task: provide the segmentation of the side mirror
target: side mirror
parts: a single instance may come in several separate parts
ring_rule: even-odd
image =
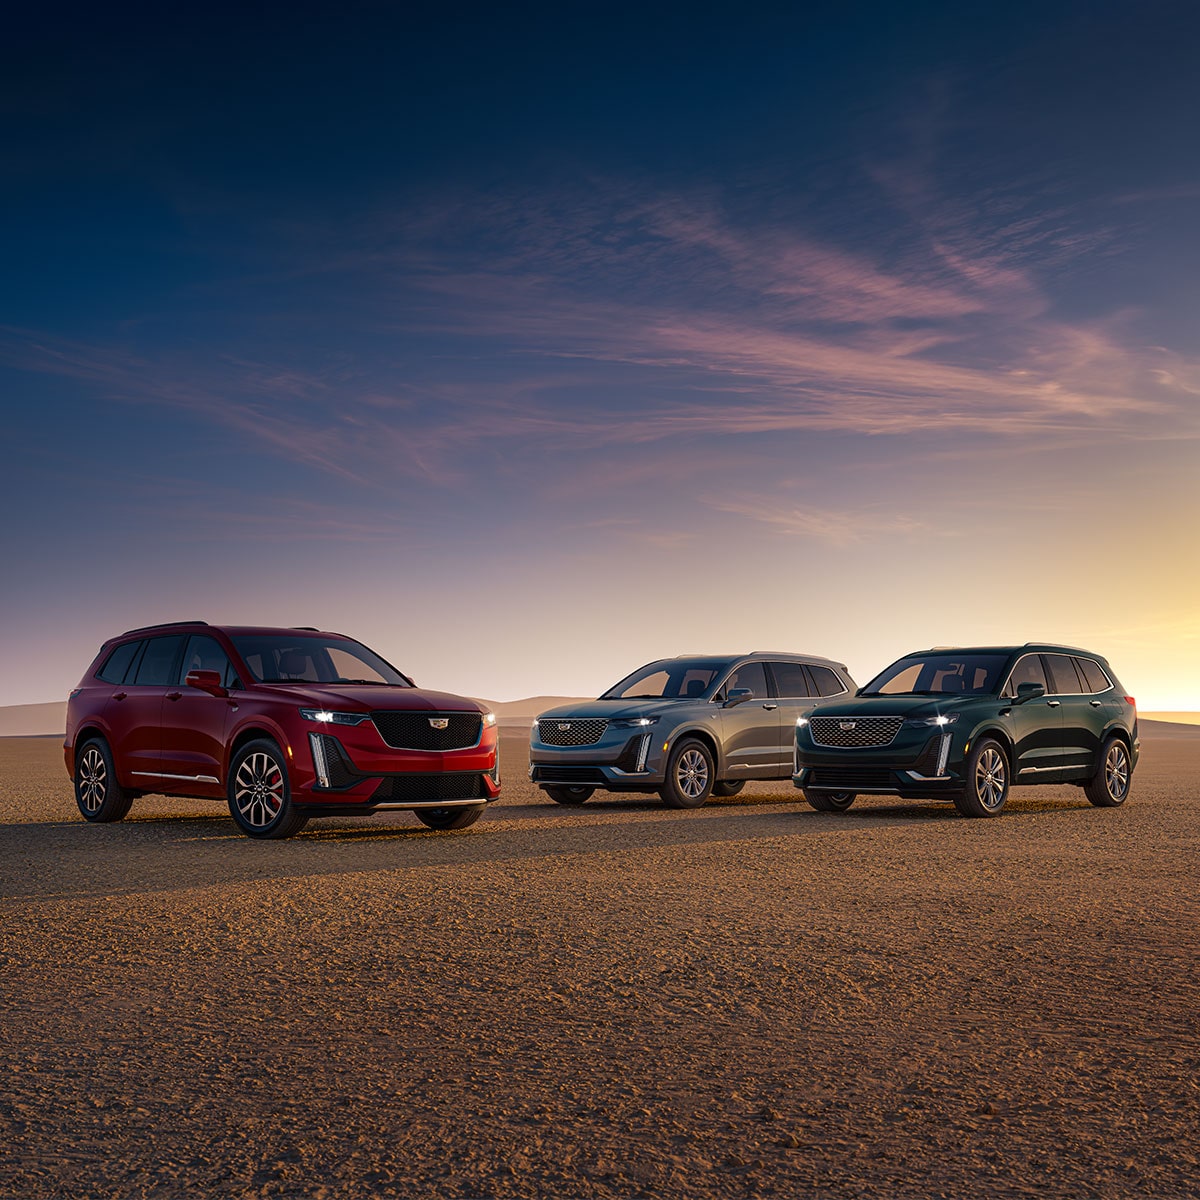
[[[217,697],[224,697],[228,695],[228,690],[222,685],[220,672],[211,670],[194,670],[188,672],[185,678],[185,685]]]
[[[735,688],[729,692],[722,706],[722,707],[727,708],[733,707],[746,701],[752,698],[754,694],[751,688]]]
[[[1014,703],[1019,705],[1045,695],[1046,691],[1045,685],[1033,682],[1023,682],[1018,685],[1016,698]]]

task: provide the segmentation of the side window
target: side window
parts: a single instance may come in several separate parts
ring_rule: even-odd
[[[805,698],[814,695],[802,664],[787,662],[770,662],[770,668],[775,681],[777,694],[780,698]]]
[[[221,676],[223,686],[228,687],[235,675],[227,655],[216,640],[206,635],[192,635],[189,640],[180,668],[177,682],[184,683],[188,672],[195,670],[217,671]]]
[[[119,684],[124,682],[126,674],[142,642],[134,641],[116,647],[109,655],[104,665],[97,673],[97,677],[111,684]]]
[[[183,636],[166,636],[149,639],[137,669],[136,677],[133,682],[139,685],[151,685],[164,686],[173,682],[175,678],[174,667],[184,640]]]
[[[1053,683],[1052,691],[1057,694],[1076,694],[1086,691],[1076,671],[1072,660],[1069,656],[1058,654],[1046,654],[1044,658]]]
[[[1093,660],[1085,658],[1075,658],[1076,667],[1082,675],[1088,692],[1097,693],[1107,691],[1112,685],[1102,668]]]
[[[832,669],[820,665],[809,664],[807,669],[813,680],[819,695],[823,697],[841,694],[847,690],[843,682]]]
[[[767,697],[768,693],[765,671],[762,662],[752,662],[741,665],[728,679],[724,688],[724,692],[727,697],[734,688],[749,688],[755,698]]]
[[[1007,694],[1013,697],[1017,695],[1018,686],[1023,683],[1034,683],[1042,685],[1048,693],[1053,690],[1049,685],[1042,664],[1041,657],[1036,654],[1028,654],[1021,658],[1015,666],[1011,675]]]

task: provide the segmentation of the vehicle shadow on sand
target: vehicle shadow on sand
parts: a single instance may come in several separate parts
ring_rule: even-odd
[[[375,818],[315,820],[300,836],[281,842],[247,839],[224,812],[135,814],[120,824],[92,826],[79,819],[2,826],[0,836],[7,848],[7,868],[0,872],[0,897],[23,900],[78,900],[346,874],[421,870],[425,868],[749,842],[786,837],[793,839],[896,827],[917,830],[940,824],[970,826],[947,804],[870,803],[841,814],[826,814],[775,798],[689,810],[664,810],[656,799],[591,802],[576,809],[540,802],[497,805],[475,827],[459,832],[431,832],[405,812]],[[1085,800],[1016,800],[1000,819],[1009,822],[1054,811],[1064,814],[1089,806]]]

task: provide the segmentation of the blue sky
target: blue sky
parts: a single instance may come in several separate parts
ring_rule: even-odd
[[[646,659],[680,651],[792,646],[840,657],[862,678],[919,644],[1060,638],[1105,652],[1145,708],[1199,708],[1197,621],[1200,225],[1198,18],[1189,4],[1060,4],[964,13],[960,5],[854,6],[780,13],[741,7],[428,12],[375,4],[322,12],[301,7],[24,15],[14,29],[18,66],[0,85],[8,143],[0,168],[0,382],[7,432],[2,704],[56,699],[72,686],[101,638],[138,623],[184,618],[323,626],[357,634],[427,684],[494,698],[596,692]]]

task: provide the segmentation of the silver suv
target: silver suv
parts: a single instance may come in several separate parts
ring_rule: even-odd
[[[788,652],[762,651],[739,655],[697,655],[654,661],[627,676],[595,701],[553,709],[538,716],[531,731],[530,776],[556,803],[582,805],[597,789],[638,793],[657,792],[669,807],[696,808],[711,796],[735,796],[748,780],[788,779],[792,776],[795,721],[821,702],[855,692],[856,686],[843,664],[824,658]]]

